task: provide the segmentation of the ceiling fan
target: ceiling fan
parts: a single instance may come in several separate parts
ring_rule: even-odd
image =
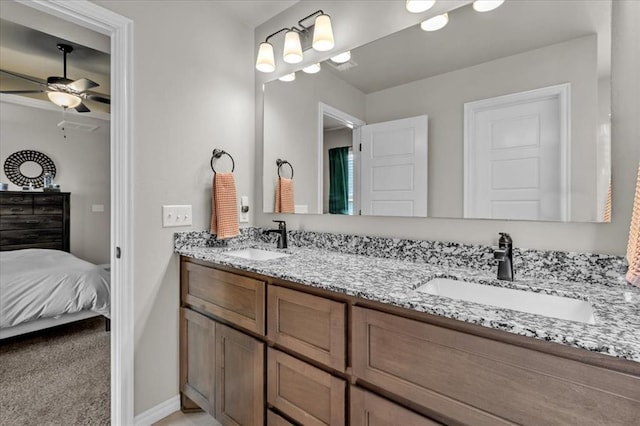
[[[11,94],[46,93],[48,97],[54,104],[67,108],[75,108],[78,113],[89,112],[91,111],[83,102],[83,100],[89,100],[103,103],[110,104],[110,99],[96,93],[88,92],[89,89],[99,86],[99,84],[86,78],[82,78],[74,81],[67,78],[67,55],[73,51],[73,46],[66,44],[57,44],[57,48],[63,53],[63,77],[53,76],[48,77],[46,82],[16,73],[0,69],[0,72],[37,84],[45,88],[45,90],[22,90],[0,91],[0,93]]]

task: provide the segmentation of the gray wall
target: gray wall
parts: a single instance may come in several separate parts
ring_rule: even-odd
[[[596,35],[584,37],[507,57],[370,94],[366,96],[366,120],[368,124],[425,114],[429,115],[429,217],[457,218],[463,216],[464,190],[464,146],[463,142],[464,124],[464,103],[566,83],[571,84],[571,178],[571,221],[596,221],[596,145],[598,92]]]
[[[122,284],[134,286],[135,346],[135,414],[140,413],[178,394],[179,257],[173,253],[173,236],[176,231],[209,229],[211,209],[210,195],[212,178],[209,162],[213,148],[222,148],[234,156],[236,164],[235,176],[238,196],[249,195],[251,212],[255,212],[254,183],[254,82],[253,29],[242,23],[217,2],[183,1],[142,1],[96,1],[99,5],[132,19],[134,27],[134,99],[133,113],[134,233],[135,247],[134,282]],[[161,208],[162,204],[193,204],[193,226],[189,228],[161,228]]]
[[[640,156],[640,92],[640,51],[637,47],[637,41],[640,37],[640,2],[623,0],[613,2],[612,103],[612,155],[613,209],[611,224],[538,222],[483,220],[359,217],[342,217],[335,215],[288,215],[256,214],[256,225],[268,226],[272,219],[285,219],[291,229],[349,233],[487,244],[497,244],[497,232],[503,231],[511,233],[517,246],[521,247],[603,253],[623,255],[626,247],[637,166]],[[412,16],[395,2],[351,2],[305,1],[293,6],[256,29],[254,43],[254,55],[258,44],[274,29],[290,25],[301,17],[318,9],[323,9],[332,16],[337,45],[334,52],[352,48],[419,22],[427,15]],[[272,77],[256,71],[256,159],[262,160],[262,83]],[[302,65],[327,59],[332,53],[309,52]],[[451,7],[450,2],[439,2],[429,15],[440,13],[443,7]],[[291,72],[294,68],[278,61],[278,73]],[[261,187],[261,171],[257,171],[256,187],[259,192]]]
[[[60,184],[62,191],[71,193],[70,210],[71,223],[70,230],[70,239],[71,253],[80,258],[96,264],[110,263],[110,158],[109,121],[92,119],[69,113],[64,114],[65,120],[91,125],[98,125],[99,129],[89,132],[67,129],[66,140],[57,124],[63,119],[62,109],[54,111],[2,102],[0,106],[0,164],[4,164],[6,158],[15,152],[27,149],[39,151],[51,158],[57,168],[54,183]],[[9,184],[10,191],[22,189],[8,181],[3,168],[0,180]],[[91,212],[92,203],[104,205],[104,212]]]

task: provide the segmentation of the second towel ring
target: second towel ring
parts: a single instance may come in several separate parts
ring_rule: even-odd
[[[281,177],[280,172],[281,167],[285,164],[288,164],[291,170],[291,179],[293,179],[294,174],[294,170],[291,164],[286,160],[277,159],[276,161],[277,167],[278,177]]]
[[[215,159],[219,159],[221,156],[225,154],[231,159],[232,163],[232,168],[231,172],[235,171],[235,162],[232,156],[227,152],[223,150],[219,149],[214,149],[212,154],[211,163],[210,161],[211,167],[214,173],[218,173],[217,172],[214,167],[214,161]]]

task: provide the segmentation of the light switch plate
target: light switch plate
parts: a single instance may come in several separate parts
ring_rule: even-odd
[[[91,207],[91,211],[94,212],[104,212],[105,210],[104,205],[102,204],[92,204]]]
[[[242,223],[248,223],[249,221],[249,212],[243,212],[243,207],[247,207],[247,211],[249,207],[249,200],[248,196],[242,196],[241,199],[241,204],[239,216],[239,222]]]
[[[162,205],[163,227],[167,227],[192,226],[192,205]]]

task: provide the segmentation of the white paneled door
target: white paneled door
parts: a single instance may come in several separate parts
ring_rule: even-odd
[[[567,133],[568,113],[568,86],[563,85],[469,103],[465,104],[465,198],[465,217],[501,219],[567,221],[569,205],[568,194],[568,137]]]
[[[408,216],[427,217],[427,163],[428,117],[427,115],[361,126],[361,214],[381,216]]]

